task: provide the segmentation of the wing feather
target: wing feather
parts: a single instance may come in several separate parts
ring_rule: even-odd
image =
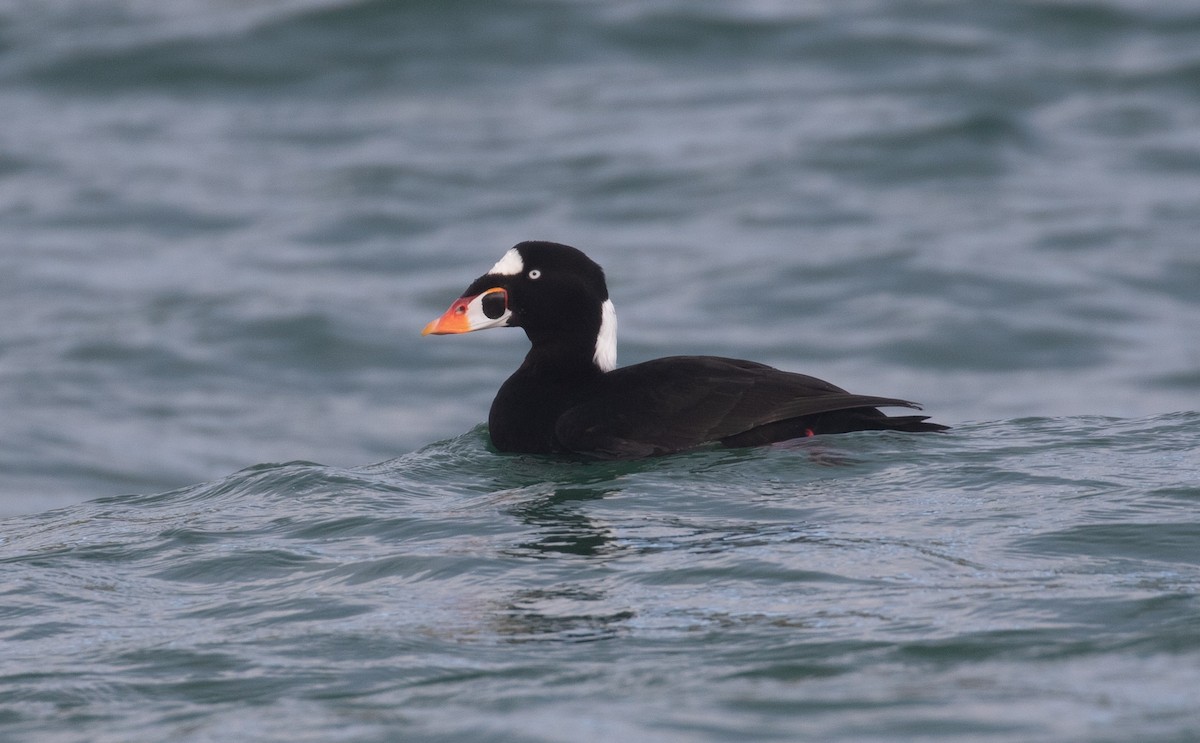
[[[890,406],[918,408],[916,404],[900,399],[852,394],[822,380],[752,362],[716,357],[669,357],[611,371],[595,396],[567,410],[556,422],[556,436],[566,449],[595,456],[622,458],[650,456],[685,450],[735,436],[767,424],[835,411]]]

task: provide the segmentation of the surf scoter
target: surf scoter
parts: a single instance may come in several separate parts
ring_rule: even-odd
[[[489,272],[474,281],[442,316],[426,325],[422,335],[463,333],[494,327],[523,327],[532,345],[520,368],[500,387],[491,407],[488,422],[492,443],[499,451],[542,454],[559,453],[610,459],[636,458],[667,454],[714,443],[734,447],[758,445],[821,434],[867,430],[942,431],[948,427],[926,421],[928,416],[885,416],[876,406],[920,407],[902,399],[856,395],[819,379],[743,360],[709,356],[670,356],[617,369],[616,365],[616,317],[601,267],[576,248],[551,242],[529,241],[511,247]]]

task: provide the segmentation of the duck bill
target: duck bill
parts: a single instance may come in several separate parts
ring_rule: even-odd
[[[497,286],[478,295],[461,297],[455,301],[445,313],[428,324],[422,331],[422,335],[434,335],[466,333],[489,328],[506,326],[512,313],[507,306],[507,291]]]

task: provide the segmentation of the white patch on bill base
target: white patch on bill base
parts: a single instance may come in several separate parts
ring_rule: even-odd
[[[475,297],[467,306],[467,317],[470,331],[479,330],[496,327],[506,327],[508,320],[512,315],[511,311],[506,308],[498,318],[491,318],[486,315],[483,309],[483,299],[492,292],[489,291]]]
[[[516,247],[508,250],[500,260],[492,268],[488,273],[502,275],[520,275],[524,270],[523,259]]]
[[[601,327],[596,339],[594,361],[600,370],[604,372],[612,371],[617,365],[617,319],[614,306],[611,300],[604,300],[602,307]]]

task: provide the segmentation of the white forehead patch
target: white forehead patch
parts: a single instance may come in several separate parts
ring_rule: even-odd
[[[490,274],[511,275],[518,275],[524,272],[524,267],[523,260],[519,252],[515,247],[508,250],[500,260],[492,268],[488,273]]]

